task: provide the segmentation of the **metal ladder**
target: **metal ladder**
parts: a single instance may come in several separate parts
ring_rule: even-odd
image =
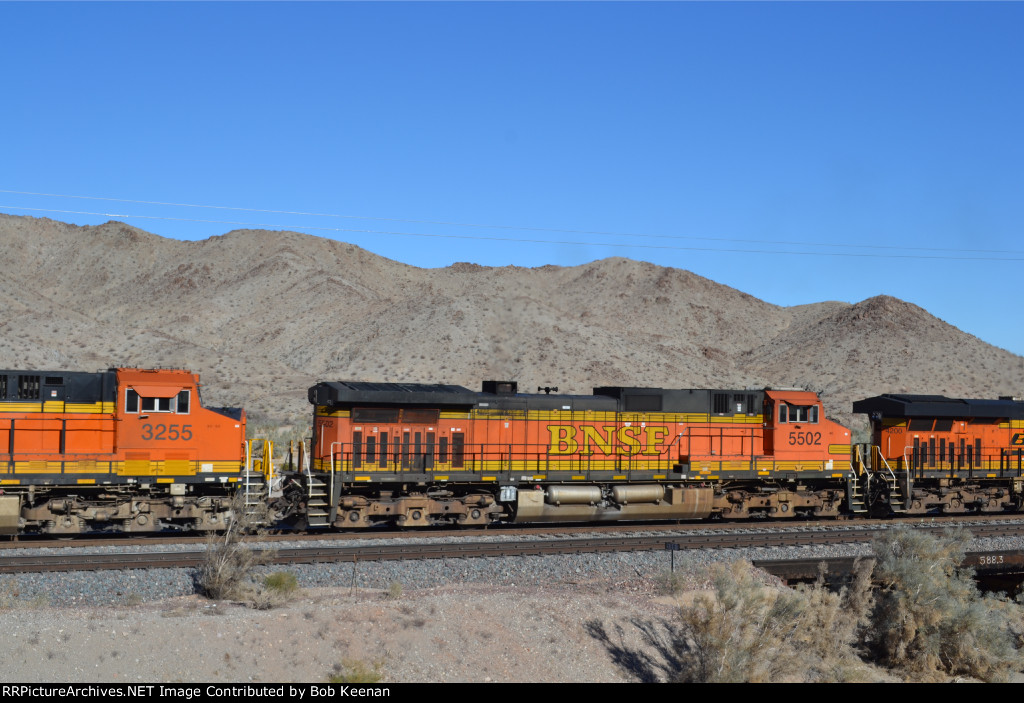
[[[885,492],[888,497],[887,506],[890,511],[897,514],[907,512],[907,499],[903,485],[885,458],[870,445],[866,445],[870,454],[866,461],[862,451],[862,445],[856,445],[855,466],[860,469],[859,476],[855,472],[847,482],[847,507],[853,514],[865,514],[871,512],[870,499],[874,492],[873,485],[882,482],[886,485]],[[876,454],[881,464],[882,470],[874,471],[874,459]],[[906,485],[909,487],[909,477]]]
[[[328,495],[328,485],[319,478],[310,476],[308,480],[307,508],[306,512],[308,528],[330,527]]]
[[[878,456],[885,469],[885,472],[879,472],[878,477],[885,481],[889,485],[890,507],[893,513],[903,513],[907,512],[909,496],[905,496],[901,483],[893,470],[884,457],[878,451]],[[909,489],[909,477],[906,483]]]
[[[854,473],[847,483],[847,506],[851,513],[858,514],[866,514],[868,510],[864,488],[858,477]],[[865,474],[866,479],[869,474]]]
[[[268,487],[272,484],[275,474],[273,459],[273,441],[253,439],[245,441],[246,455],[246,464],[243,479],[243,503],[242,507],[245,521],[250,525],[255,526],[264,524],[266,516],[262,513],[266,502]],[[254,459],[253,443],[263,441],[262,454],[260,459]]]
[[[330,494],[333,484],[334,466],[330,466],[331,485],[312,473],[311,468],[312,461],[307,461],[304,470],[307,488],[306,515],[308,528],[327,528],[331,526],[330,503]]]

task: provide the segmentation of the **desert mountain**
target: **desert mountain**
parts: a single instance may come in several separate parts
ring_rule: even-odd
[[[92,370],[120,365],[185,367],[201,373],[207,404],[245,406],[255,423],[303,428],[308,422],[307,387],[318,380],[362,380],[454,383],[477,389],[482,379],[514,379],[525,392],[552,384],[564,392],[589,394],[594,386],[726,387],[801,386],[822,392],[831,416],[850,424],[851,401],[886,391],[982,397],[1024,393],[1024,359],[955,329],[916,306],[884,295],[856,303],[826,302],[786,308],[770,304],[687,271],[614,257],[575,267],[493,268],[463,263],[440,269],[422,269],[385,259],[353,245],[294,232],[240,230],[194,243],[167,239],[118,222],[82,227],[45,219],[0,215],[0,234],[8,259],[0,275],[0,302],[3,306],[0,368]]]

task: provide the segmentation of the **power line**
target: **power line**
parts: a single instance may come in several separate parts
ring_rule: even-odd
[[[973,257],[937,255],[885,253],[789,251],[781,250],[674,246],[670,245],[612,243],[567,240],[533,239],[428,233],[299,225],[282,225],[278,224],[145,215],[139,215],[22,207],[18,206],[0,205],[0,208],[13,210],[97,216],[119,219],[138,219],[230,225],[259,228],[267,228],[303,231],[310,230],[342,233],[504,242],[538,244],[545,244],[686,251],[812,256],[929,260],[986,261],[1013,262],[1024,261],[1024,257]]]
[[[890,245],[856,244],[840,244],[817,242],[655,234],[593,230],[571,229],[427,220],[281,210],[252,208],[220,205],[207,205],[76,195],[58,194],[0,189],[0,193],[58,198],[77,199],[170,207],[176,207],[316,217],[461,227],[481,229],[497,229],[536,232],[677,240],[723,242],[745,244],[793,246],[806,246],[841,249],[867,249],[905,251],[906,247]],[[1015,250],[960,249],[931,247],[927,251],[972,254],[1017,254],[1024,255],[1024,251]],[[126,217],[206,223],[245,224],[212,220],[147,216],[120,215]],[[535,243],[539,240],[529,240],[479,237],[479,239],[498,241],[522,241],[526,243]],[[304,229],[316,229],[326,231],[373,231],[369,230],[352,230],[303,226]],[[15,208],[25,210],[76,213],[72,211],[37,208]],[[726,249],[707,249],[679,247],[683,250],[716,251],[734,251]],[[910,255],[896,258],[929,258]],[[606,246],[635,246],[614,244],[598,244]],[[284,227],[283,225],[252,225],[259,226]],[[476,238],[451,235],[453,238]]]

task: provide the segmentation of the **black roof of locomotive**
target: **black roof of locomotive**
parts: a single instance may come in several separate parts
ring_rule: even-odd
[[[0,370],[0,401],[25,401],[54,400],[77,403],[112,402],[116,397],[116,373],[114,369],[97,372],[69,371],[23,370]]]
[[[385,383],[342,381],[338,382],[319,382],[307,391],[310,404],[343,407],[355,405],[397,404],[404,405],[449,408],[471,407],[477,403],[476,399],[478,394],[462,386],[442,384],[398,383]]]
[[[514,395],[485,393],[478,393],[477,407],[516,410],[555,410],[616,412],[617,405],[614,399],[604,396],[593,395],[547,394],[524,394],[518,393]]]
[[[395,405],[468,410],[474,407],[498,409],[531,409],[616,410],[615,399],[599,396],[488,393],[472,391],[462,386],[442,384],[398,383],[382,383],[343,381],[339,382],[321,382],[309,389],[309,400],[312,404],[339,407]]]
[[[711,413],[713,393],[724,393],[755,397],[756,409],[748,408],[747,412],[759,412],[763,391],[752,390],[669,389],[629,387],[596,387],[591,395],[585,395],[502,392],[476,392],[461,386],[444,384],[386,383],[340,381],[318,383],[308,390],[310,404],[335,407],[376,406],[396,405],[448,409],[452,410],[478,408],[509,410],[632,411],[691,412]],[[484,388],[495,389],[499,386],[494,382],[484,382]]]
[[[1012,399],[957,399],[934,395],[884,394],[878,396],[854,402],[852,412],[872,414],[878,413],[881,417],[894,418],[991,418],[1024,419],[1024,402]]]
[[[675,389],[632,387],[598,387],[593,390],[595,395],[603,395],[615,398],[621,411],[655,411],[675,413],[713,413],[714,395],[739,396],[745,400],[752,397],[753,404],[744,403],[745,413],[754,414],[761,412],[764,390],[738,389]],[[722,414],[736,414],[731,410]]]

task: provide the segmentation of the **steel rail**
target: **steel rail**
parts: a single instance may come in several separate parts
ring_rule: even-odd
[[[766,534],[777,531],[834,532],[845,535],[857,530],[904,526],[912,528],[926,525],[937,529],[964,526],[973,531],[990,523],[1024,526],[1024,515],[959,515],[849,521],[763,521],[655,523],[512,525],[489,526],[480,528],[383,530],[278,532],[257,535],[250,538],[259,542],[305,541],[327,541],[396,540],[531,535],[555,538],[576,534],[642,532],[675,536],[689,540],[695,538],[692,533],[712,530],[723,533],[756,531]],[[110,535],[55,536],[43,535],[19,536],[0,541],[0,551],[30,548],[67,549],[90,547],[115,547],[149,545],[205,544],[210,537],[204,535],[155,533],[143,534],[126,533]]]
[[[318,563],[416,559],[504,557],[560,554],[666,550],[767,548],[867,542],[884,533],[885,529],[860,527],[835,531],[733,532],[722,534],[686,534],[684,539],[666,540],[665,533],[622,537],[615,536],[576,538],[418,543],[271,548],[255,545],[251,548],[268,550],[268,564]],[[62,550],[55,554],[32,555],[0,554],[0,573],[40,571],[167,568],[193,568],[202,564],[206,551],[157,551],[121,553],[80,553]],[[1024,536],[1024,524],[996,525],[974,525],[967,530],[976,538]],[[918,525],[911,528],[929,531],[942,531],[946,526]],[[816,564],[823,559],[812,559],[807,562]]]
[[[838,557],[834,558],[791,560],[753,560],[753,565],[787,581],[805,581],[815,579],[821,571],[830,576],[844,576],[853,572],[855,562],[859,559],[873,561],[873,557]],[[961,566],[974,569],[978,575],[1011,574],[1024,574],[1024,550],[994,550],[996,551],[967,552]]]

